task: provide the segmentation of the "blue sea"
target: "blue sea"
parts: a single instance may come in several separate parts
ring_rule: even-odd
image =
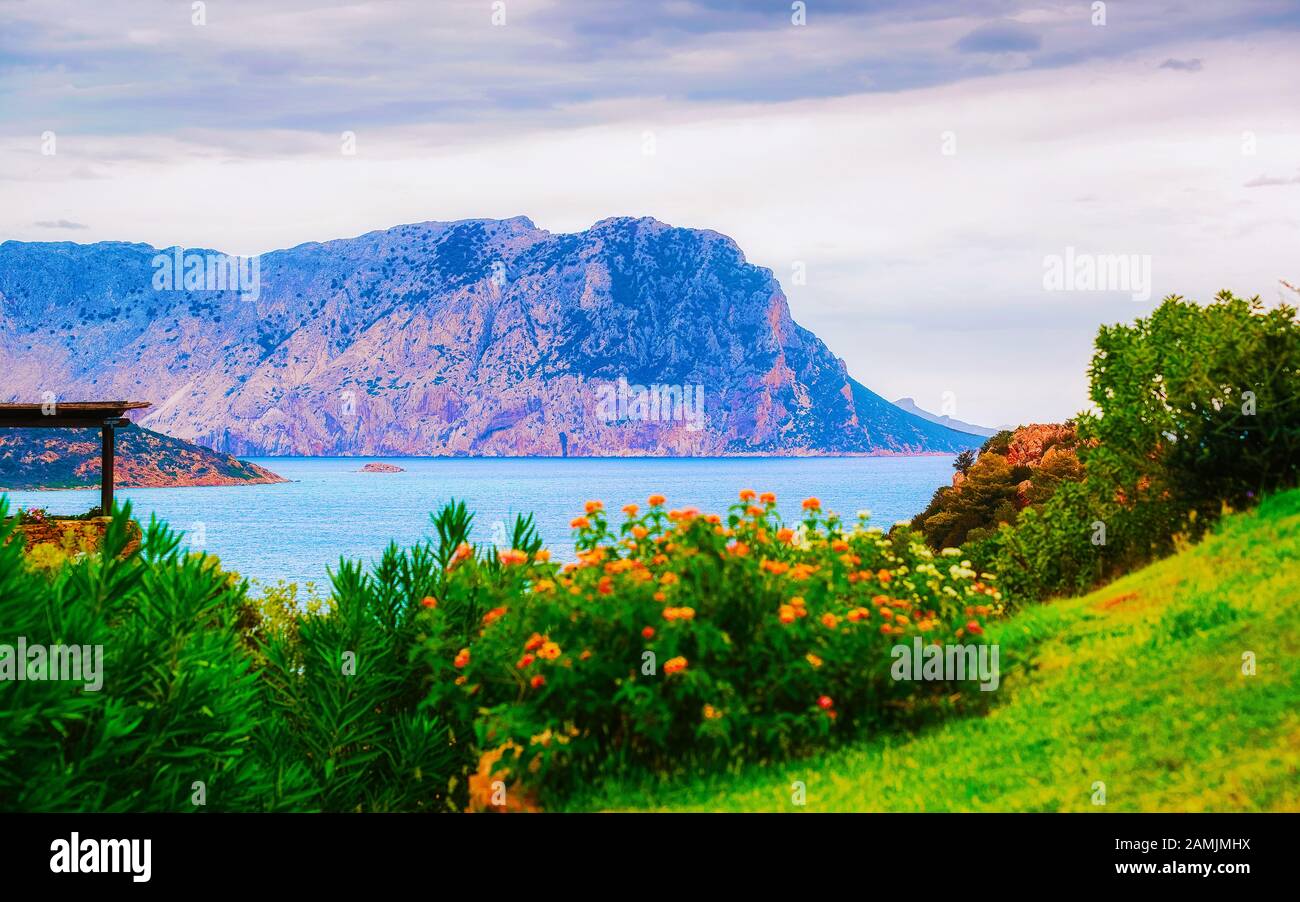
[[[641,504],[654,492],[666,495],[669,507],[696,507],[705,512],[724,513],[742,488],[776,492],[780,510],[788,519],[797,516],[801,499],[815,494],[826,507],[852,519],[861,510],[871,510],[873,524],[886,528],[921,511],[939,486],[951,482],[952,456],[848,458],[600,459],[509,458],[505,459],[382,458],[405,471],[391,474],[359,472],[372,458],[252,458],[255,462],[292,481],[284,484],[223,487],[118,489],[118,498],[132,501],[135,516],[145,522],[153,514],[188,535],[195,547],[219,556],[225,568],[265,582],[284,580],[328,586],[328,572],[342,557],[372,562],[391,540],[405,546],[433,535],[429,514],[451,499],[464,500],[475,515],[475,540],[485,542],[504,536],[517,513],[534,513],[544,541],[560,559],[572,559],[570,520],[579,514],[586,499],[602,499],[618,523],[624,503]],[[10,506],[45,507],[52,514],[82,513],[98,503],[98,489],[10,492]]]

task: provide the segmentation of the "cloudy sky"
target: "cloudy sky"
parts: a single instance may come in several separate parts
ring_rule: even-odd
[[[619,214],[724,232],[782,281],[797,320],[819,334],[869,388],[986,425],[1065,418],[1086,404],[1085,370],[1096,325],[1140,316],[1170,292],[1205,300],[1224,287],[1276,303],[1300,277],[1300,5],[1296,0],[883,0],[541,0],[312,3],[293,0],[0,0],[0,240],[73,241],[125,240],[253,253],[417,221],[524,215],[551,231],[574,231]],[[1078,256],[1124,254],[1150,261],[1150,300],[1111,290],[1045,290],[1044,269],[1068,251]]]

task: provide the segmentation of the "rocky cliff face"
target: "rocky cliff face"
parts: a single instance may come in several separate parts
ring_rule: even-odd
[[[132,426],[117,430],[114,471],[116,487],[213,486],[286,482],[283,478],[259,466],[175,438]],[[101,439],[98,429],[0,429],[0,490],[71,488],[99,486],[101,470]]]
[[[354,238],[272,252],[260,257],[254,291],[213,290],[211,278],[169,289],[158,275],[175,252],[138,244],[0,243],[0,399],[128,397],[154,401],[143,425],[234,454],[376,455],[708,455],[950,452],[977,445],[979,439],[905,413],[854,381],[821,341],[793,321],[784,295],[770,271],[749,264],[733,241],[714,232],[675,228],[650,219],[608,219],[579,234],[553,234],[519,218],[406,225]],[[186,251],[212,263],[213,252]]]

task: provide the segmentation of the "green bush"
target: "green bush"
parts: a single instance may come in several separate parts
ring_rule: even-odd
[[[299,611],[266,618],[235,575],[222,572],[212,557],[182,554],[178,537],[156,521],[148,526],[139,552],[126,554],[130,505],[115,512],[99,554],[83,555],[45,573],[32,570],[3,516],[7,502],[0,497],[0,644],[101,646],[102,687],[88,692],[83,681],[0,680],[0,810],[87,811],[435,810],[447,807],[456,758],[436,717],[419,706],[425,689],[420,668],[411,666],[410,605],[366,590],[339,592],[337,604],[316,614]],[[371,586],[353,567],[344,567],[337,578],[344,587]],[[354,653],[355,671],[344,671],[344,652]]]
[[[435,606],[423,613],[425,659],[432,673],[429,702],[453,724],[476,724],[475,740],[483,752],[507,747],[512,779],[554,797],[584,778],[633,771],[669,774],[789,756],[886,723],[942,713],[982,695],[971,683],[899,682],[891,678],[891,647],[914,642],[982,643],[984,620],[1001,612],[998,592],[955,558],[936,556],[910,532],[888,538],[861,522],[848,527],[812,505],[797,531],[782,524],[772,503],[741,502],[724,521],[692,511],[667,512],[655,500],[645,514],[629,506],[627,520],[614,529],[597,501],[575,522],[580,561],[560,568],[535,546],[482,556],[463,544],[453,553]]]
[[[239,641],[238,624],[244,599],[242,589],[217,569],[211,559],[181,557],[177,538],[156,522],[149,525],[141,554],[121,555],[127,541],[127,510],[113,517],[99,554],[84,555],[43,576],[26,568],[18,541],[8,542],[13,526],[0,524],[0,642],[14,647],[21,636],[28,644],[102,647],[102,689],[87,692],[82,682],[9,678],[0,683],[0,809],[38,811],[192,811],[196,782],[204,784],[208,807],[223,810],[275,809],[283,801],[255,741],[263,710],[258,683]]]
[[[1002,587],[1013,603],[1081,592],[1173,551],[1179,542],[1197,539],[1223,511],[1250,505],[1269,492],[1296,485],[1300,474],[1300,329],[1295,308],[1284,305],[1265,311],[1258,298],[1243,300],[1225,292],[1204,307],[1175,296],[1167,299],[1148,318],[1100,329],[1090,370],[1092,410],[1078,416],[1083,480],[1060,480],[1047,500],[992,536],[977,535],[964,551],[979,566],[989,567],[1004,576]],[[1104,526],[1104,542],[1097,542],[1097,524]]]

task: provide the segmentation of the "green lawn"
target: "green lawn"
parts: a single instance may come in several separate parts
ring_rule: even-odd
[[[1087,596],[1040,605],[1008,620],[997,633],[1003,652],[1003,682],[989,715],[958,720],[912,735],[883,735],[822,756],[697,780],[598,787],[569,806],[581,810],[827,811],[1189,811],[1300,810],[1300,490],[1274,496],[1252,512],[1228,517],[1202,544],[1131,575]],[[806,784],[806,806],[792,802],[793,782]],[[1255,653],[1256,675],[1242,673],[1243,652]],[[1105,782],[1105,806],[1093,805],[1094,782]]]

